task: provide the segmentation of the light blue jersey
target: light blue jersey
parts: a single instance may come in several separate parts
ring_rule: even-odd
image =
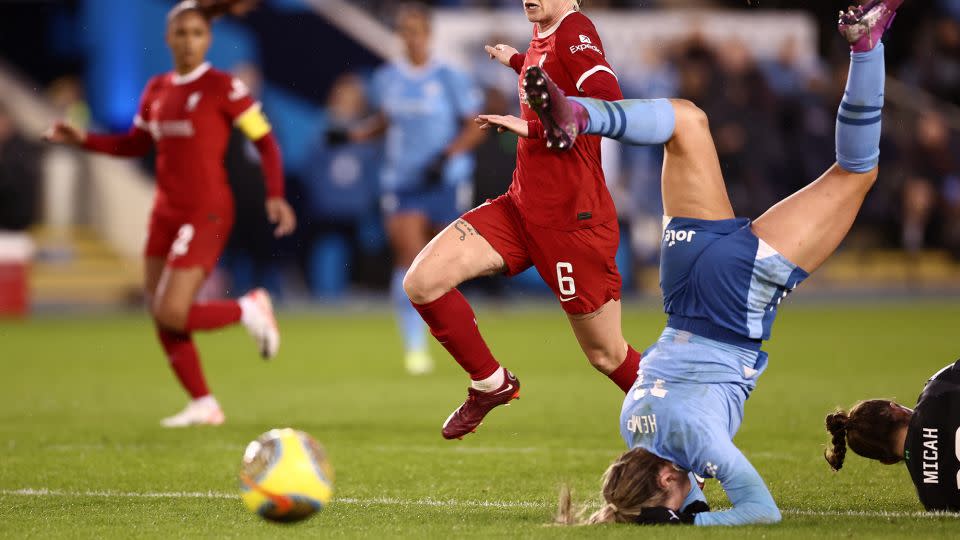
[[[699,526],[771,523],[780,521],[780,513],[762,478],[732,441],[742,421],[744,404],[764,366],[757,363],[760,353],[668,328],[657,343],[644,354],[637,381],[625,399],[620,418],[621,434],[630,448],[642,448],[696,475],[719,480],[733,506],[729,511],[697,513],[694,523]],[[703,493],[692,480],[692,489],[681,509],[697,500],[705,500]]]
[[[781,514],[761,477],[732,441],[742,421],[745,403],[767,365],[767,354],[759,349],[763,340],[769,339],[779,303],[808,275],[752,233],[750,219],[711,221],[676,217],[665,222],[661,256],[661,284],[668,323],[658,342],[644,353],[635,385],[625,399],[621,414],[621,433],[629,448],[642,448],[700,477],[718,479],[734,507],[730,510],[696,514],[695,525],[735,525],[778,522]],[[695,484],[683,507],[698,499],[704,501],[702,492]]]
[[[382,188],[387,193],[407,193],[416,192],[426,187],[426,169],[457,137],[463,126],[463,122],[479,113],[482,105],[482,96],[479,90],[466,75],[440,63],[433,62],[421,67],[415,67],[405,62],[395,62],[381,68],[374,74],[370,96],[372,104],[386,116],[389,125],[386,137],[386,157],[381,179]],[[453,186],[469,181],[473,173],[474,159],[467,153],[448,160],[444,172],[443,184]]]

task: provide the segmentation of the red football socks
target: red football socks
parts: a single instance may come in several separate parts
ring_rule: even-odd
[[[479,331],[474,313],[466,299],[457,289],[453,289],[438,299],[423,305],[413,304],[431,330],[431,334],[439,341],[470,376],[472,380],[483,380],[495,373],[501,367],[491,353]]]
[[[240,321],[242,312],[239,303],[234,300],[223,300],[192,304],[188,314],[185,332],[219,329],[231,325]]]
[[[636,380],[641,358],[640,353],[628,345],[628,349],[626,357],[620,366],[608,376],[624,393],[628,392]]]
[[[210,393],[207,386],[200,363],[198,352],[190,335],[172,332],[158,328],[157,335],[166,353],[171,366],[182,386],[190,395],[194,399],[206,396]]]

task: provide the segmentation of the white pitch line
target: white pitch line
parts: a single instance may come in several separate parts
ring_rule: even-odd
[[[915,518],[938,519],[942,518],[953,519],[960,519],[960,514],[956,513],[928,512],[863,511],[850,510],[846,511],[826,511],[804,510],[789,509],[787,510],[781,510],[783,514],[796,516],[825,517],[859,517],[882,518]]]
[[[383,497],[371,498],[336,498],[333,503],[364,506],[408,506],[455,507],[509,509],[540,509],[553,508],[556,504],[539,501],[492,501],[426,498],[414,499],[407,499]],[[135,498],[156,499],[169,498],[208,499],[238,499],[236,494],[212,491],[204,492],[132,492],[101,490],[74,491],[39,488],[26,488],[22,489],[0,489],[0,496],[57,497]],[[960,514],[950,513],[905,512],[887,511],[825,511],[794,509],[781,509],[784,515],[807,517],[849,517],[884,518],[960,519]]]
[[[237,495],[219,492],[129,492],[102,490],[71,491],[40,488],[25,488],[14,490],[6,489],[0,490],[0,495],[16,496],[83,497],[110,498],[181,498],[200,499],[204,498],[225,499],[231,499],[238,498]]]
[[[130,492],[103,490],[72,491],[41,488],[25,488],[16,490],[0,489],[0,496],[69,497],[122,498],[176,498],[199,499],[238,499],[239,495],[228,493],[211,491],[207,492]],[[489,501],[425,498],[419,499],[405,499],[381,497],[371,498],[337,498],[333,501],[341,504],[371,506],[395,506],[466,507],[489,508],[545,508],[553,504],[529,501]]]

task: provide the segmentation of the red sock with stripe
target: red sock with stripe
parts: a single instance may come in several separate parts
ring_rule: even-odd
[[[607,376],[625,393],[628,392],[636,380],[641,358],[640,353],[628,345],[628,349],[627,354],[624,360],[618,368]]]
[[[464,296],[455,288],[436,300],[423,305],[413,304],[430,329],[431,333],[446,349],[470,376],[472,380],[479,381],[490,377],[501,367],[488,348],[479,331],[474,312]]]
[[[180,382],[181,386],[188,392],[194,400],[210,394],[205,379],[200,363],[199,355],[191,336],[187,334],[176,333],[161,329],[157,329],[157,335],[165,351],[171,367]]]

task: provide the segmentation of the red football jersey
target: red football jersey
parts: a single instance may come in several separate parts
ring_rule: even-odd
[[[234,122],[247,111],[259,106],[251,97],[245,85],[230,75],[215,69],[206,63],[187,75],[172,73],[157,76],[150,80],[143,94],[138,114],[133,122],[137,127],[150,133],[155,142],[157,189],[155,210],[164,213],[188,213],[201,209],[233,209],[233,198],[224,164],[224,157]]]
[[[601,165],[600,136],[579,136],[571,151],[561,152],[547,149],[545,139],[520,139],[517,152],[517,167],[508,194],[514,199],[524,218],[540,226],[563,230],[571,230],[590,227],[616,219],[615,206],[607,188]],[[529,108],[522,86],[522,75],[528,66],[539,65],[567,95],[588,97],[581,90],[583,84],[591,76],[603,70],[615,76],[605,57],[602,43],[592,22],[580,12],[569,12],[556,26],[541,33],[534,27],[534,36],[526,53],[519,86],[523,120],[537,120],[537,114]]]

